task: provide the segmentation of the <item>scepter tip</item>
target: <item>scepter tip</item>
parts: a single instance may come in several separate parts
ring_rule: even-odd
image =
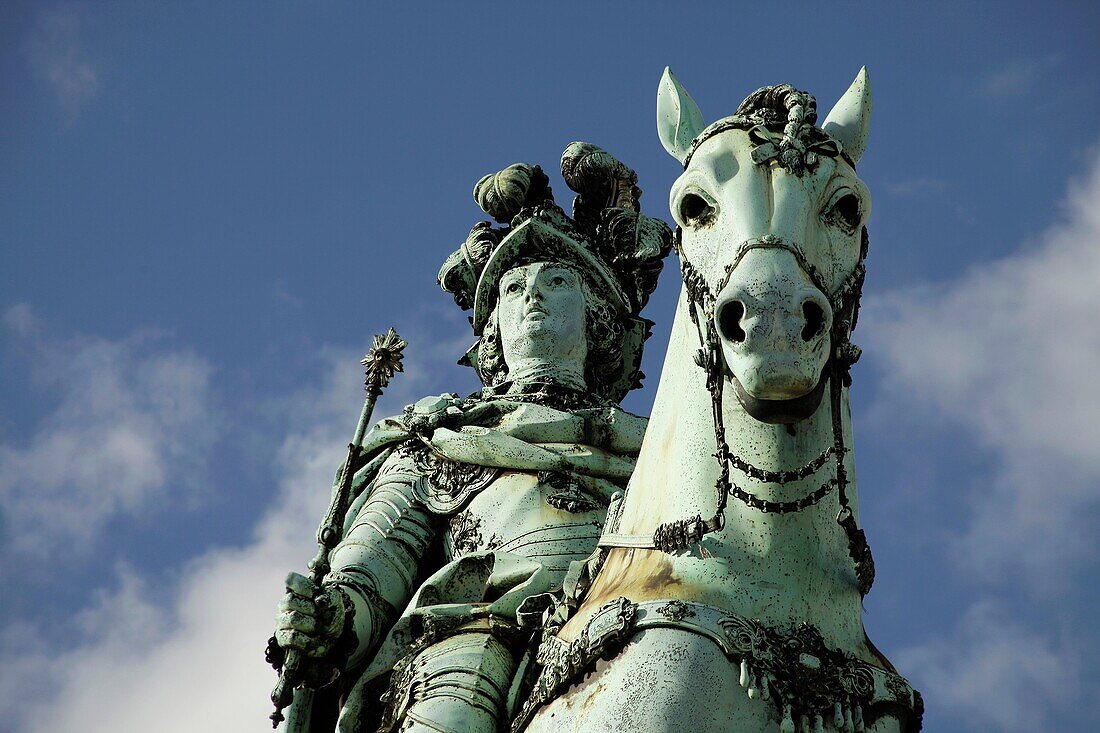
[[[386,386],[395,373],[403,371],[403,349],[408,345],[406,341],[400,338],[392,327],[384,334],[374,336],[373,344],[361,362],[366,369],[365,384],[369,392],[372,388],[379,391]]]

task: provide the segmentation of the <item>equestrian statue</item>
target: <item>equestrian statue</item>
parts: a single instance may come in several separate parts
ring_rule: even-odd
[[[855,169],[866,148],[872,97],[865,69],[819,125],[815,97],[786,84],[760,88],[731,115],[708,125],[693,100],[667,68],[658,89],[657,122],[661,144],[685,169],[669,195],[676,231],[640,213],[636,174],[601,148],[573,142],[562,156],[562,175],[576,196],[571,218],[555,204],[545,175],[536,165],[516,164],[478,181],[474,199],[499,223],[480,222],[444,265],[438,281],[471,316],[477,342],[462,361],[476,369],[486,388],[473,395],[428,397],[356,438],[341,474],[312,578],[291,573],[267,656],[282,675],[273,700],[290,733],[420,731],[447,733],[816,733],[823,731],[912,733],[921,729],[922,698],[869,640],[862,622],[862,601],[874,582],[874,560],[860,523],[849,402],[850,370],[861,352],[852,342],[865,271],[871,198]],[[640,382],[640,355],[651,326],[641,315],[669,250],[678,252],[683,283],[650,421],[621,411],[617,403]]]

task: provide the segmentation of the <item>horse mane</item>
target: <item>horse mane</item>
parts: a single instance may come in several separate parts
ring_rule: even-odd
[[[736,115],[749,119],[755,124],[763,124],[767,127],[781,126],[793,121],[792,113],[799,123],[814,125],[817,120],[816,98],[811,94],[797,89],[788,83],[762,87],[747,96],[737,109]]]

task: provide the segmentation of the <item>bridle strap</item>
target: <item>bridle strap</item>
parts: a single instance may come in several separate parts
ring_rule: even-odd
[[[858,351],[848,340],[865,273],[862,254],[854,269],[837,288],[830,292],[820,274],[797,245],[771,235],[746,240],[739,245],[715,292],[685,256],[682,245],[682,230],[677,226],[674,240],[688,297],[688,312],[698,335],[700,347],[695,359],[707,376],[706,387],[712,398],[712,415],[720,474],[716,482],[716,504],[714,516],[706,520],[700,515],[660,524],[652,535],[613,533],[603,535],[597,545],[602,548],[657,549],[672,553],[698,543],[704,535],[719,531],[725,526],[725,511],[730,494],[750,508],[769,513],[797,512],[816,504],[835,487],[841,507],[836,520],[845,532],[861,595],[865,596],[874,580],[874,563],[864,532],[856,524],[846,491],[848,482],[844,461],[847,450],[844,444],[841,391],[853,350]],[[760,248],[785,250],[791,253],[811,281],[828,299],[836,315],[830,337],[833,348],[829,358],[829,366],[821,378],[830,378],[830,408],[832,415],[833,446],[824,454],[832,453],[835,460],[835,476],[809,495],[790,502],[773,502],[762,499],[733,484],[730,479],[730,463],[752,476],[750,465],[731,452],[725,434],[723,412],[726,369],[714,321],[715,295],[724,289],[736,268],[749,251]],[[804,478],[821,466],[825,461],[820,456],[801,470],[779,473],[780,477]],[[770,472],[761,472],[766,480]]]

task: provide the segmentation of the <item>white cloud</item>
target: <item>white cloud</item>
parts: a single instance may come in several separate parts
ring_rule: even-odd
[[[196,474],[218,429],[209,394],[210,365],[190,352],[163,350],[154,335],[141,334],[116,341],[83,337],[60,339],[47,335],[27,305],[15,305],[6,311],[4,320],[26,353],[40,393],[54,401],[54,407],[25,440],[7,437],[0,445],[0,506],[5,528],[5,544],[17,553],[49,554],[63,545],[68,553],[90,549],[106,522],[118,516],[146,510],[187,484],[185,477]]]
[[[958,538],[955,556],[985,578],[1027,577],[1040,589],[1064,575],[1064,569],[1085,558],[1096,545],[1090,517],[1100,506],[1100,393],[1091,372],[1100,361],[1100,332],[1096,320],[1100,301],[1100,156],[1094,156],[1087,177],[1071,188],[1062,221],[1012,255],[979,265],[952,282],[914,287],[869,300],[863,330],[871,354],[886,361],[887,398],[908,402],[899,411],[928,401],[946,415],[968,426],[982,443],[994,451],[1000,469],[988,476],[981,496],[974,497],[974,513],[964,534]]]
[[[300,568],[313,551],[312,532],[327,500],[325,486],[341,453],[336,430],[320,430],[288,440],[278,452],[277,463],[286,471],[279,508],[259,526],[255,542],[242,549],[218,549],[207,552],[188,566],[168,608],[150,602],[151,589],[125,571],[120,572],[119,587],[78,616],[83,622],[80,646],[60,653],[40,648],[12,650],[8,672],[20,686],[0,685],[9,695],[24,693],[0,702],[6,720],[15,715],[24,733],[47,733],[66,730],[105,731],[271,730],[265,719],[270,710],[267,698],[276,676],[263,660],[263,650],[272,626],[275,605],[286,571]]]
[[[38,324],[37,318],[29,304],[25,303],[19,303],[8,308],[4,313],[3,318],[4,324],[16,334],[23,337],[29,336]]]
[[[1056,54],[1042,58],[1022,59],[1012,61],[996,71],[987,75],[979,81],[976,91],[982,96],[992,99],[999,100],[1020,97],[1032,91],[1041,78],[1059,65],[1060,59]]]
[[[75,5],[60,5],[40,11],[36,27],[25,46],[26,54],[33,71],[39,79],[48,85],[71,122],[75,119],[83,107],[99,93],[101,85],[101,73],[83,48],[80,37],[82,10]]]
[[[979,602],[966,612],[954,633],[917,648],[910,648],[893,655],[899,666],[921,690],[929,707],[939,720],[952,720],[954,729],[1019,733],[1052,729],[1052,720],[1068,709],[1079,692],[1078,661],[1074,652],[1064,644],[1054,645],[1016,620],[1003,608],[989,602]]]
[[[171,733],[197,730],[270,731],[268,696],[277,676],[263,660],[263,651],[273,626],[274,609],[287,570],[301,570],[316,548],[312,536],[328,502],[328,488],[358,414],[357,396],[362,394],[358,354],[328,350],[323,358],[329,369],[321,384],[277,400],[273,412],[293,420],[288,436],[274,452],[275,474],[281,477],[270,511],[254,526],[251,539],[243,548],[210,548],[177,574],[178,582],[135,578],[126,568],[118,571],[118,588],[101,596],[80,616],[81,640],[77,647],[59,652],[34,642],[34,628],[10,629],[0,636],[0,654],[8,660],[0,669],[0,720],[12,721],[22,733],[80,730],[88,733],[149,730]],[[437,342],[419,335],[412,340],[406,368],[383,397],[374,417],[393,413],[440,381],[438,364],[450,362],[466,345],[460,341]],[[166,604],[151,601],[169,587],[173,595]]]
[[[898,197],[903,197],[942,192],[947,186],[947,182],[941,179],[925,177],[916,177],[888,182],[885,186],[886,190],[891,194]]]

